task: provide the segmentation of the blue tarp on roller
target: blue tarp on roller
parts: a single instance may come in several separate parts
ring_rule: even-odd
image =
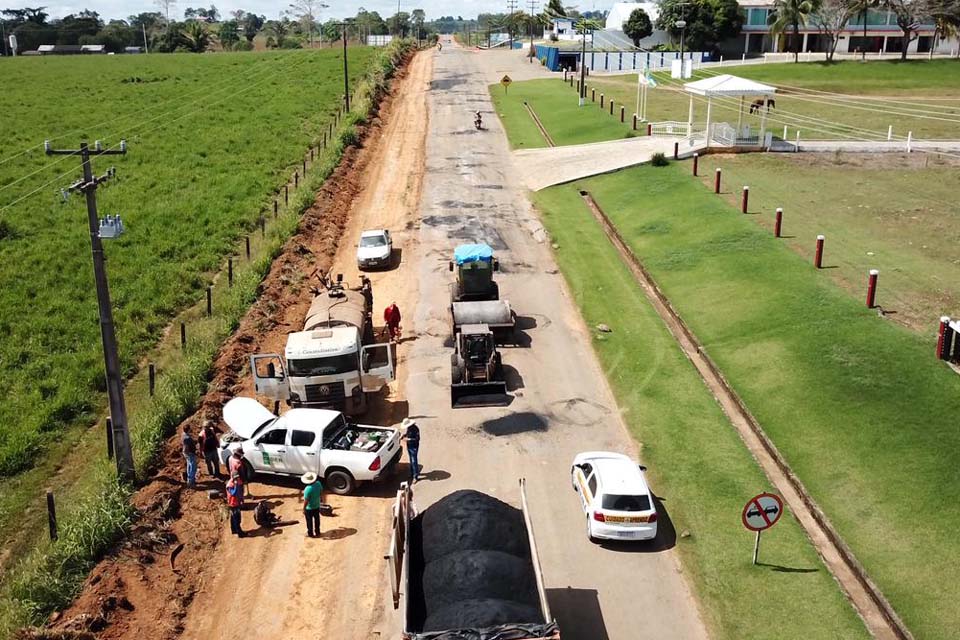
[[[456,247],[454,253],[454,259],[457,265],[461,265],[467,263],[480,261],[491,262],[493,258],[493,250],[489,245],[483,244],[464,244]]]

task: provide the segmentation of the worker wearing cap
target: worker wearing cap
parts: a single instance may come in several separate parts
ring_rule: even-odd
[[[320,513],[322,494],[322,486],[316,473],[310,472],[301,475],[301,482],[306,485],[303,494],[304,514],[307,530],[307,537],[320,537]]]
[[[420,466],[418,462],[418,457],[420,442],[420,431],[418,426],[415,421],[409,418],[405,418],[401,425],[404,430],[401,440],[406,440],[410,467],[410,480],[412,484],[417,480],[420,470]]]
[[[227,502],[230,512],[230,521],[231,533],[241,538],[245,536],[241,526],[241,508],[243,504],[243,489],[239,474],[234,473],[226,483],[226,492]]]

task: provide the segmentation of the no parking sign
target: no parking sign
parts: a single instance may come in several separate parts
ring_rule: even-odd
[[[746,529],[757,532],[753,557],[753,564],[757,563],[759,549],[760,535],[762,531],[770,528],[779,521],[784,509],[782,499],[777,495],[765,492],[755,496],[748,501],[742,510],[742,522]]]

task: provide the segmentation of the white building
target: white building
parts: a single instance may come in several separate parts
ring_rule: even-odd
[[[606,18],[605,30],[622,32],[624,24],[629,20],[630,16],[635,9],[641,9],[645,11],[653,26],[659,16],[659,5],[655,2],[632,3],[628,2],[618,2],[613,5]],[[664,31],[657,30],[654,26],[653,32],[650,36],[641,40],[639,44],[641,48],[648,48],[661,44],[669,42],[669,35]]]
[[[543,38],[549,40],[578,40],[579,37],[574,28],[574,19],[565,17],[552,18],[549,27],[544,29]]]

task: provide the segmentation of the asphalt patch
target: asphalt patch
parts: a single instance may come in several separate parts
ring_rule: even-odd
[[[546,432],[549,428],[547,420],[542,416],[533,412],[520,412],[485,421],[481,425],[481,429],[488,434],[495,436],[501,436],[532,432]]]

